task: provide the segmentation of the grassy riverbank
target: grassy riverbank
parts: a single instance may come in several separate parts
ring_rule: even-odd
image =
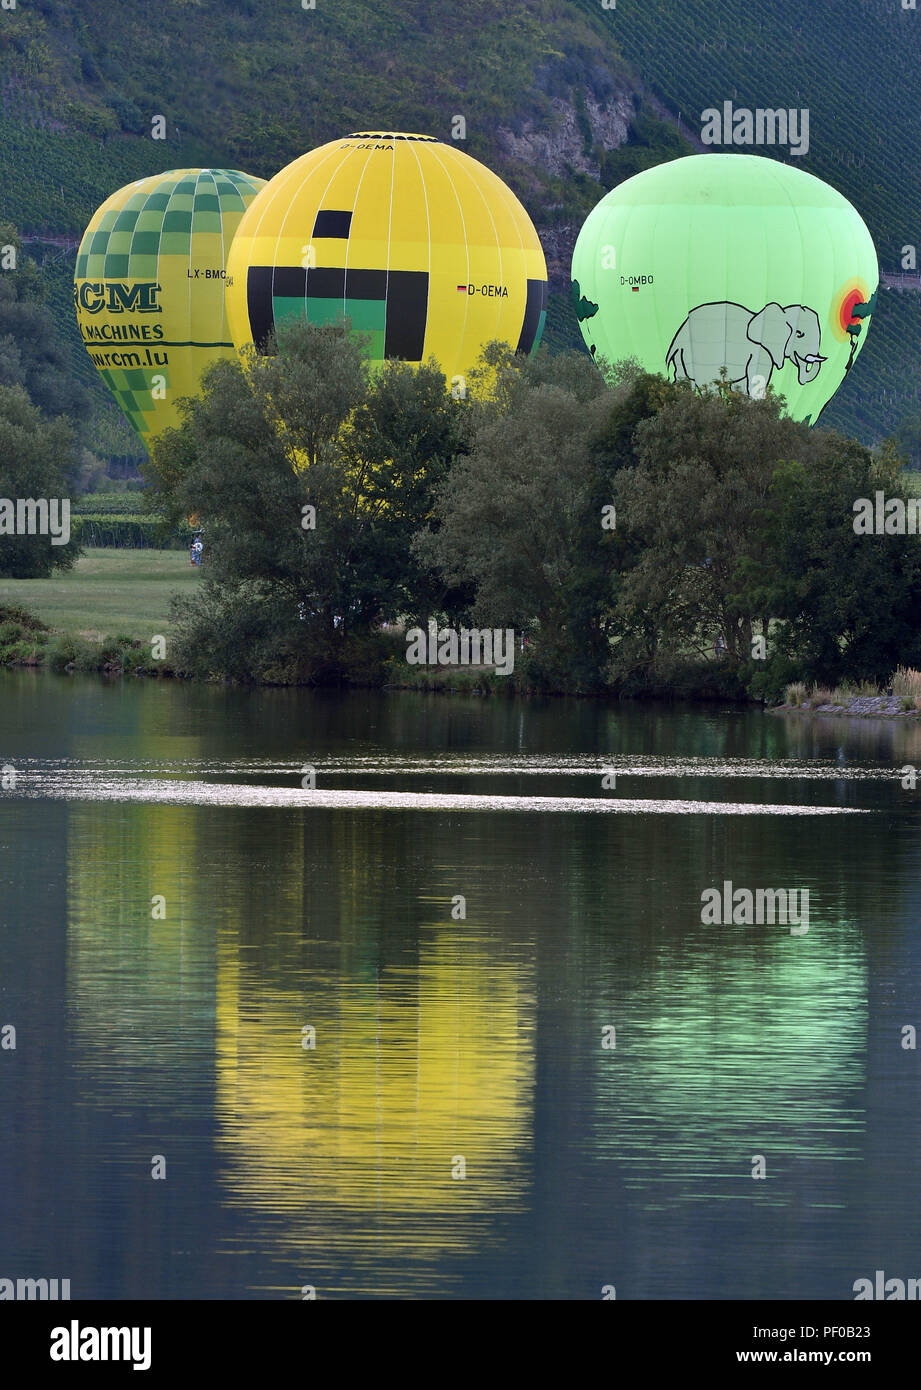
[[[111,633],[126,633],[147,643],[155,635],[171,632],[169,613],[171,595],[187,590],[200,581],[202,571],[190,565],[186,551],[142,549],[89,549],[71,571],[42,579],[0,579],[0,605],[25,608],[53,631],[67,632],[96,643]]]
[[[142,549],[92,549],[78,560],[73,570],[44,579],[0,579],[0,666],[32,665],[58,670],[165,673],[170,661],[152,659],[151,642],[158,634],[168,639],[174,630],[169,607],[174,594],[190,592],[201,580],[204,572],[189,565],[186,551]],[[899,668],[884,689],[873,685],[822,687],[790,684],[776,712],[864,717],[921,717],[921,672]],[[501,695],[534,693],[540,685],[530,680],[526,664],[510,676],[498,675],[494,667],[411,666],[406,663],[404,633],[396,627],[379,636],[389,650],[380,674],[385,687],[467,694]],[[714,672],[702,669],[660,689],[645,691],[648,696],[691,698],[732,697],[712,687]]]
[[[0,666],[45,666],[56,670],[161,672],[165,663],[152,661],[151,640],[157,636],[168,637],[174,629],[170,619],[170,598],[200,581],[201,571],[190,566],[185,551],[141,549],[92,549],[78,560],[73,570],[42,579],[0,579]]]

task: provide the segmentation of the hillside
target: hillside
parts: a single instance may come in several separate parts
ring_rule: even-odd
[[[617,10],[603,10],[597,1],[478,0],[433,11],[427,0],[353,0],[312,10],[265,0],[34,0],[0,17],[0,213],[33,237],[77,239],[95,207],[116,187],[152,172],[185,164],[230,165],[266,177],[308,147],[365,124],[424,131],[447,138],[458,114],[467,122],[466,150],[495,167],[526,203],[547,249],[552,291],[546,339],[552,350],[582,341],[567,299],[569,253],[581,219],[608,186],[644,166],[694,149],[702,109],[728,99],[746,105],[810,107],[810,148],[800,165],[832,182],[854,202],[874,232],[884,269],[899,270],[902,245],[921,242],[921,166],[903,153],[914,148],[921,97],[921,13],[900,10],[891,0],[824,0],[821,14],[787,0],[763,0],[742,9],[728,0],[618,0]],[[921,295],[891,291],[882,300],[858,368],[822,419],[870,441],[892,431],[906,412],[918,409],[921,368]],[[77,372],[94,390],[100,411],[93,443],[123,453],[126,438],[77,338],[68,291],[73,258],[66,245],[32,242],[29,251],[45,264],[51,302]],[[150,119],[165,116],[167,140],[150,139]]]

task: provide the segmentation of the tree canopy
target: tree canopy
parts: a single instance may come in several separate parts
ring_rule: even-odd
[[[192,516],[203,527],[208,558],[202,590],[179,613],[183,661],[189,670],[252,679],[303,680],[383,679],[387,625],[437,622],[513,629],[525,645],[515,679],[529,687],[572,692],[680,690],[775,697],[789,680],[885,679],[898,664],[921,664],[915,617],[921,592],[921,539],[911,534],[861,535],[854,528],[854,503],[883,487],[891,497],[904,492],[903,461],[891,447],[873,452],[835,433],[792,422],[779,396],[752,401],[725,388],[706,393],[641,372],[634,362],[601,367],[576,353],[521,359],[498,343],[487,348],[464,393],[451,393],[434,362],[416,370],[396,361],[372,371],[349,325],[283,324],[270,355],[216,365],[204,376],[202,396],[184,403],[182,427],[161,437],[149,470],[154,502],[174,520]]]

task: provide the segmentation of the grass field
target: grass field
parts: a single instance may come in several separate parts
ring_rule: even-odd
[[[0,579],[0,603],[23,607],[54,629],[79,634],[92,640],[124,634],[147,641],[154,635],[171,631],[169,617],[170,599],[174,593],[188,591],[201,580],[203,570],[190,566],[187,551],[139,549],[99,549],[87,551],[70,572],[46,579]]]

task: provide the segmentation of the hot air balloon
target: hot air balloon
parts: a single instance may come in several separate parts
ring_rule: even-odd
[[[423,134],[357,133],[325,145],[295,160],[271,179],[243,217],[228,260],[227,306],[232,337],[241,353],[253,343],[260,352],[277,323],[292,316],[320,324],[348,317],[354,329],[368,335],[371,364],[395,357],[417,365],[432,354],[450,381],[473,366],[483,346],[495,338],[526,354],[538,346],[546,311],[547,281],[546,264],[537,234],[521,203],[494,173],[455,147]]]
[[[234,353],[225,316],[224,291],[227,252],[242,215],[265,182],[238,171],[215,169],[178,169],[131,183],[108,198],[93,216],[79,247],[75,276],[74,299],[81,336],[94,362],[125,414],[147,444],[167,427],[179,424],[176,400],[197,393],[202,368]]]
[[[770,389],[785,396],[790,417],[814,424],[850,369],[864,341],[879,283],[878,261],[870,234],[855,208],[831,186],[802,170],[759,156],[710,153],[679,159],[639,173],[605,195],[590,213],[579,234],[572,259],[572,297],[583,335],[591,353],[610,362],[634,356],[645,369],[705,389],[724,374],[734,389],[758,399]]]

